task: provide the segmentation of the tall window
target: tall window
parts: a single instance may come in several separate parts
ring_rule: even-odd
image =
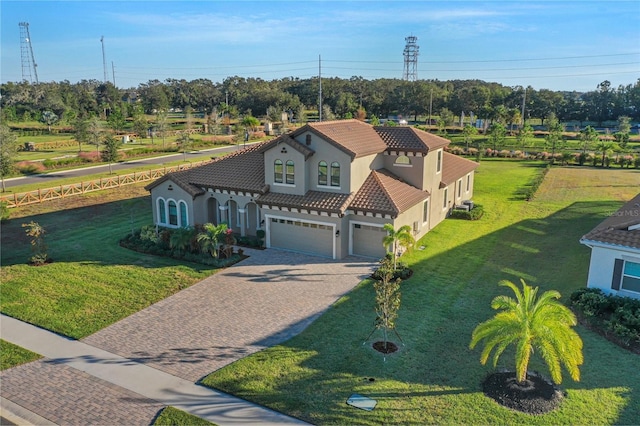
[[[444,189],[443,198],[443,209],[445,209],[447,208],[448,200],[448,188],[446,188]]]
[[[442,168],[442,150],[438,150],[437,153],[437,167],[436,172],[439,173],[441,172]]]
[[[462,179],[459,179],[458,182],[458,186],[457,197],[459,198],[461,197],[462,185]]]
[[[470,176],[472,175],[468,174],[467,176],[466,183],[466,192],[469,192],[470,188]]]
[[[186,227],[189,225],[188,221],[187,210],[187,206],[185,202],[180,200],[179,204],[180,216],[180,226],[182,227]]]
[[[326,162],[324,161],[320,161],[318,165],[318,185],[324,185],[322,186],[328,185],[327,175],[328,173],[328,166]]]
[[[168,202],[169,218],[169,224],[172,225],[176,226],[178,225],[178,221],[177,208],[176,203],[172,200]]]
[[[332,162],[331,167],[331,186],[334,186],[339,187],[340,185],[340,164],[337,162]]]
[[[423,206],[423,223],[425,223],[428,221],[429,209],[429,200],[425,200]]]
[[[274,163],[274,182],[277,183],[283,183],[283,164],[281,160],[277,159]]]
[[[624,266],[623,272],[622,276],[621,287],[624,290],[640,293],[640,263],[625,261]]]
[[[158,219],[159,223],[166,224],[167,222],[166,213],[166,209],[165,200],[161,198],[160,197],[157,201],[158,205]]]
[[[295,174],[294,163],[291,159],[286,162],[286,183],[289,184],[295,184]]]

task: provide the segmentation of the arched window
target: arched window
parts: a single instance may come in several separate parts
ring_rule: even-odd
[[[274,163],[274,182],[277,183],[283,183],[283,164],[281,160],[277,159],[276,159]]]
[[[294,163],[291,159],[286,162],[286,183],[289,184],[295,184],[295,176]]]
[[[324,186],[328,185],[328,179],[327,181],[328,171],[328,167],[327,162],[323,161],[320,161],[318,165],[318,185],[322,185]]]
[[[180,200],[179,204],[180,218],[180,226],[183,227],[189,227],[187,211],[187,206],[185,202]]]
[[[340,164],[337,162],[332,162],[331,167],[331,186],[334,186],[339,187],[340,185]]]
[[[166,209],[165,200],[162,198],[158,198],[157,200],[158,214],[158,222],[162,224],[166,224],[167,222],[166,213]]]
[[[395,164],[400,165],[411,165],[411,162],[408,156],[402,155],[401,155],[396,159]]]
[[[178,221],[177,208],[175,201],[171,200],[170,200],[168,204],[169,216],[169,225],[173,225],[176,226],[178,225]]]

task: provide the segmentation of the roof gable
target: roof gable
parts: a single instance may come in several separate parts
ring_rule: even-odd
[[[609,245],[631,248],[640,250],[640,220],[640,193],[624,205],[614,214],[607,218],[587,234],[582,237],[581,242],[597,242]]]
[[[473,171],[478,167],[478,163],[456,155],[444,151],[443,154],[443,160],[441,181],[445,186],[453,183],[458,179]]]
[[[388,150],[393,150],[409,152],[420,152],[425,153],[448,145],[450,141],[446,139],[428,132],[413,127],[403,126],[377,126],[373,128],[380,136],[387,146]]]
[[[260,146],[259,152],[263,153],[268,150],[281,144],[285,144],[291,147],[299,152],[303,155],[305,160],[314,154],[314,150],[302,144],[296,140],[292,138],[290,134],[285,134],[264,143]]]
[[[380,153],[385,151],[386,145],[371,125],[355,119],[341,120],[310,123],[295,131],[292,135],[293,138],[307,131],[311,131],[327,142],[337,147],[349,155],[354,158]]]
[[[356,194],[349,207],[356,211],[375,213],[387,214],[395,218],[406,210],[429,197],[429,193],[421,190],[406,183],[396,176],[384,169],[372,171]]]

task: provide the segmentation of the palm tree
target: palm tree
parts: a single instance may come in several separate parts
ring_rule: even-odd
[[[473,349],[480,341],[485,340],[485,345],[479,362],[484,365],[495,348],[493,363],[495,367],[500,356],[509,345],[513,344],[516,348],[515,361],[517,382],[524,383],[531,354],[536,350],[542,357],[549,369],[553,381],[558,384],[562,382],[561,363],[565,366],[573,380],[579,381],[580,375],[579,366],[583,363],[582,340],[571,327],[577,324],[575,315],[565,306],[558,301],[560,294],[554,290],[545,292],[537,299],[538,287],[532,288],[521,279],[523,288],[522,292],[510,281],[501,281],[499,285],[510,287],[516,295],[516,299],[503,295],[493,298],[491,305],[493,309],[500,310],[494,317],[478,325],[473,332],[469,348]]]
[[[388,223],[383,225],[383,229],[386,230],[388,234],[384,237],[382,242],[384,247],[388,247],[391,246],[393,259],[394,261],[393,266],[395,271],[397,265],[397,253],[399,246],[408,249],[415,245],[415,240],[411,234],[412,230],[409,225],[402,226],[396,230],[394,229],[392,224]]]
[[[596,152],[602,153],[602,165],[603,169],[606,166],[605,163],[606,158],[607,154],[611,152],[614,148],[614,144],[610,142],[601,142],[597,144],[596,148]]]
[[[191,239],[193,235],[193,228],[179,228],[174,230],[173,230],[170,236],[169,243],[170,248],[176,250],[180,253],[184,253],[190,245]]]
[[[220,240],[224,235],[227,229],[227,224],[221,224],[217,226],[211,223],[206,223],[208,224],[203,225],[203,231],[197,235],[197,241],[201,244],[202,252],[209,252],[212,257],[216,258],[218,254],[217,250]]]

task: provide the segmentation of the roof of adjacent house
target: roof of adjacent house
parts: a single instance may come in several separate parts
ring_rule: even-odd
[[[445,185],[449,185],[453,183],[458,179],[474,170],[478,167],[478,163],[447,152],[443,152],[443,156],[442,175],[441,180]]]
[[[347,120],[343,120],[309,123],[305,126],[293,132],[292,137],[295,137],[309,130],[317,134],[322,138],[347,153],[353,158],[361,157],[376,154],[383,152],[387,147],[378,135],[372,126],[358,120],[352,119]]]
[[[640,250],[640,193],[618,210],[581,238],[581,242],[596,242],[608,245],[631,248]]]
[[[356,211],[364,212],[388,214],[394,218],[411,207],[428,198],[430,194],[404,182],[402,180],[385,169],[379,169],[371,172],[351,202],[349,208]]]
[[[395,150],[402,151],[427,153],[431,150],[443,147],[449,144],[449,140],[422,130],[413,127],[401,126],[392,127],[380,126],[375,126],[375,130],[386,144],[389,150]]]

